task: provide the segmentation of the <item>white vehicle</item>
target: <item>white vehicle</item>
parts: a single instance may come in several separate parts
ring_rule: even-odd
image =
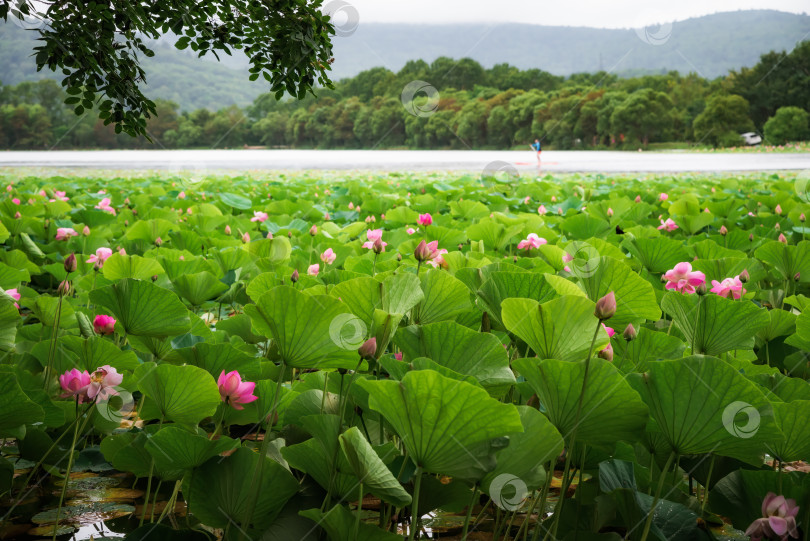
[[[746,145],[756,145],[762,143],[762,137],[758,134],[754,132],[747,132],[740,135]]]

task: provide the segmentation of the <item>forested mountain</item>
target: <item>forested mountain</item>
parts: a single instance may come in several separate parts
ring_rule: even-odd
[[[361,23],[351,36],[335,38],[335,58],[333,78],[337,80],[377,66],[397,72],[410,60],[421,59],[430,62],[439,57],[472,58],[487,68],[504,63],[523,69],[537,68],[554,75],[606,71],[622,76],[678,71],[685,74],[693,71],[706,78],[723,77],[729,70],[755,65],[760,55],[768,51],[791,50],[798,41],[810,33],[810,16],[766,10],[721,13],[677,22],[670,27],[658,29],[666,39],[659,45],[644,43],[633,29],[600,29],[513,24],[425,25]],[[142,59],[147,75],[149,97],[174,101],[184,111],[202,108],[216,110],[232,105],[245,106],[268,89],[262,81],[248,82],[243,56],[224,57],[221,64],[212,59],[201,62],[189,51],[177,51],[167,39],[156,45],[154,58]],[[36,72],[31,53],[36,33],[23,31],[10,22],[0,26],[0,82],[7,85],[46,77],[57,78],[53,73]]]

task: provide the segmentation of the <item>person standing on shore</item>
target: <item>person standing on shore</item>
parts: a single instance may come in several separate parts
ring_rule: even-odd
[[[541,160],[541,154],[542,148],[541,143],[539,139],[535,139],[534,143],[530,145],[532,149],[536,151],[536,153],[538,164],[540,164]]]

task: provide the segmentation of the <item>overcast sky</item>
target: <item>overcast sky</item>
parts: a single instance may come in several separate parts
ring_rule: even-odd
[[[544,0],[348,0],[358,11],[360,22],[460,23],[465,22],[517,22],[533,24],[614,28],[635,28],[656,23],[676,21],[717,12],[750,9],[770,9],[798,13],[810,12],[810,2],[806,0],[772,0],[766,4],[759,0],[672,0],[664,2],[657,0],[567,0],[552,2]],[[330,5],[328,0],[323,5]]]

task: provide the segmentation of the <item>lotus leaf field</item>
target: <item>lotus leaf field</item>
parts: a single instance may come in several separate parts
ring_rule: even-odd
[[[187,178],[183,175],[54,177],[5,176],[0,201],[0,350],[0,513],[4,537],[64,538],[95,523],[121,524],[129,539],[337,540],[456,539],[613,540],[806,539],[810,528],[810,264],[808,178],[793,174],[501,178],[456,174],[299,173]]]

